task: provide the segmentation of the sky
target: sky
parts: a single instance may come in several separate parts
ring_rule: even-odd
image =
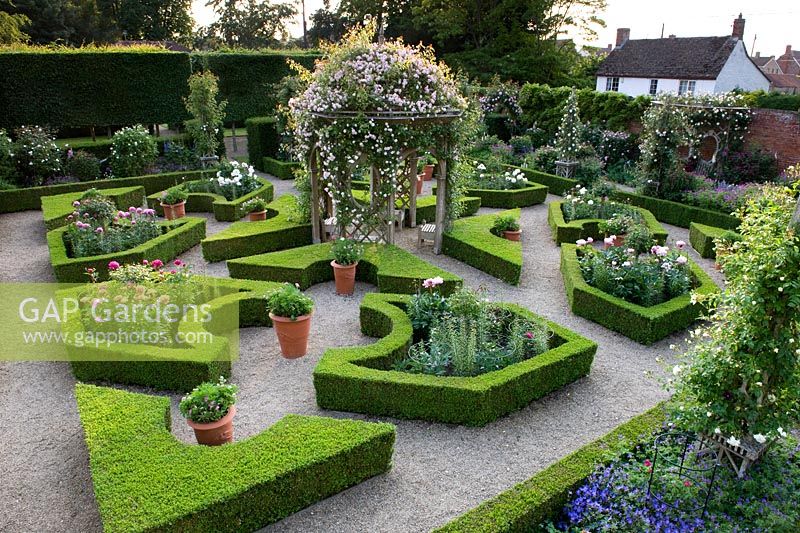
[[[631,38],[659,38],[664,24],[664,37],[673,34],[679,37],[729,35],[732,29],[732,21],[741,13],[746,20],[744,41],[751,55],[755,38],[755,51],[760,51],[762,55],[781,55],[789,43],[796,50],[800,50],[800,31],[797,22],[800,18],[800,0],[691,0],[607,0],[608,7],[600,17],[606,21],[606,28],[598,29],[598,39],[594,42],[588,42],[579,36],[571,35],[580,44],[590,44],[603,47],[615,43],[616,27],[627,27],[631,29]],[[206,0],[194,0],[193,5],[193,14],[199,26],[213,21],[213,12],[205,6]],[[324,0],[306,0],[307,16],[322,6]],[[303,35],[300,16],[290,27],[291,34],[295,36]]]

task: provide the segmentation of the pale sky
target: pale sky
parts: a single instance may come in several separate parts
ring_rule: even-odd
[[[800,18],[800,0],[635,0],[608,0],[608,7],[601,16],[606,22],[607,28],[599,30],[599,39],[593,43],[587,43],[581,38],[575,39],[581,44],[590,44],[601,46],[615,43],[616,27],[631,27],[631,39],[644,38],[659,38],[664,23],[664,37],[674,33],[679,37],[702,36],[718,36],[731,34],[733,20],[741,12],[746,20],[744,41],[749,52],[753,52],[753,42],[755,37],[755,50],[766,56],[783,54],[787,44],[792,44],[795,50],[800,50],[800,27],[797,23]],[[213,19],[213,12],[205,6],[206,0],[194,0],[193,5],[193,14],[199,26],[207,24]],[[306,0],[307,16],[322,6],[323,0]],[[300,16],[290,29],[292,35],[299,36],[303,33]]]

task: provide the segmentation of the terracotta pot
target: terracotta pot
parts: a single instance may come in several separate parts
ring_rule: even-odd
[[[507,230],[503,232],[503,236],[508,240],[513,241],[520,241],[522,230],[511,231]]]
[[[714,267],[716,271],[720,271],[722,270],[722,266],[719,262],[715,262],[715,263]]]
[[[307,354],[307,350],[308,338],[310,333],[311,319],[312,313],[298,317],[294,320],[286,317],[279,317],[269,313],[271,319],[278,338],[282,354],[285,358],[292,359],[301,357]]]
[[[358,262],[350,265],[339,265],[335,260],[330,262],[334,270],[335,285],[336,294],[341,295],[352,295],[354,291],[355,278]]]
[[[434,169],[434,165],[425,165],[423,169],[423,180],[426,181],[431,181],[433,174]]]
[[[215,422],[207,423],[198,423],[187,419],[187,423],[194,431],[197,442],[202,445],[213,446],[218,446],[227,443],[233,442],[233,436],[234,432],[233,423],[233,419],[236,413],[236,408],[233,404],[225,416]]]
[[[164,217],[168,220],[174,220],[179,219],[185,217],[185,201],[178,204],[166,204],[162,203],[160,204],[163,209],[164,213]]]
[[[418,195],[422,194],[423,190],[423,185],[424,181],[422,175],[418,175],[416,185],[416,191],[417,195]]]
[[[618,247],[623,245],[625,240],[625,236],[623,235],[615,236],[615,237],[611,245],[607,244],[605,246],[606,249],[612,247]]]
[[[253,222],[258,221],[264,221],[267,219],[266,216],[267,213],[265,209],[264,211],[255,212],[251,212],[248,214],[249,220],[249,221]]]

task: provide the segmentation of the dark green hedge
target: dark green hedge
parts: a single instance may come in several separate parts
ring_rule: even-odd
[[[49,125],[54,127],[123,125],[179,122],[187,118],[183,99],[188,93],[187,80],[190,74],[189,55],[152,49],[140,50],[127,48],[91,49],[75,49],[59,48],[48,51],[42,47],[27,51],[0,51],[0,101],[4,110],[0,115],[0,127],[10,129],[29,124]]]
[[[480,207],[511,209],[525,207],[544,203],[547,197],[548,191],[548,187],[534,182],[529,188],[511,190],[476,189],[470,188],[465,191],[468,196],[480,198]],[[432,192],[435,196],[437,187],[433,186]]]
[[[547,186],[550,193],[563,196],[566,193],[580,183],[576,180],[562,177],[532,169],[510,165],[505,166],[510,170],[520,169],[528,180],[534,183],[541,184]]]
[[[617,190],[613,194],[613,199],[647,209],[660,221],[684,228],[689,228],[691,222],[697,222],[703,224],[730,229],[738,228],[740,222],[735,216],[721,212],[700,208],[685,204]]]
[[[248,158],[252,165],[260,171],[265,171],[264,166],[264,157],[277,158],[281,140],[279,132],[277,130],[277,118],[271,117],[256,117],[248,118],[245,122],[247,132]]]
[[[73,141],[61,140],[56,141],[58,145],[65,149],[70,148],[75,151],[80,150],[93,154],[100,159],[104,159],[110,156],[112,144],[112,139],[107,137],[99,137],[94,141],[87,139],[81,139]],[[186,134],[181,134],[168,137],[155,137],[159,153],[163,155],[165,151],[165,144],[175,142],[184,144],[190,141]]]
[[[75,393],[87,448],[94,492],[105,532],[152,532],[156,531],[215,532],[255,531],[325,498],[390,469],[396,429],[391,424],[295,415],[289,415],[256,436],[220,447],[181,444],[171,433],[170,399],[78,383]]]
[[[105,189],[140,186],[144,187],[146,194],[152,194],[169,188],[177,184],[202,178],[205,171],[182,171],[177,172],[122,178],[118,178],[35,187],[7,190],[0,190],[0,214],[29,210],[39,210],[41,206],[41,198],[43,197],[73,192],[81,192],[92,188]]]
[[[496,136],[502,140],[507,142],[512,137],[511,128],[511,120],[507,115],[496,113],[487,113],[484,117],[484,122],[487,134]]]
[[[231,377],[231,348],[224,339],[216,337],[213,342],[179,348],[174,348],[143,345],[115,345],[111,348],[90,346],[74,346],[68,343],[67,348],[73,373],[78,380],[88,382],[95,381],[144,386],[158,390],[188,392],[200,383],[218,380],[220,376]],[[271,322],[265,310],[264,297],[280,285],[274,283],[196,276],[195,281],[204,288],[207,295],[206,300],[215,316],[231,316],[235,312],[238,316],[238,327],[271,327]],[[74,320],[64,326],[73,339],[84,330],[79,320]],[[239,339],[234,334],[230,339]]]
[[[250,256],[312,244],[311,224],[298,224],[289,219],[297,198],[291,195],[284,195],[267,206],[267,220],[256,222],[236,222],[223,230],[203,240],[201,244],[203,256],[208,262],[213,262]]]
[[[362,300],[360,317],[363,334],[380,339],[370,346],[327,349],[314,371],[314,383],[318,406],[328,409],[468,425],[481,426],[520,408],[588,374],[597,348],[596,344],[556,324],[547,321],[518,306],[506,305],[510,311],[526,319],[544,321],[554,332],[550,350],[535,357],[500,370],[473,377],[449,377],[406,373],[390,370],[394,361],[405,356],[412,339],[411,322],[403,309],[408,302],[408,296],[370,293]]]
[[[439,276],[445,280],[439,291],[446,295],[463,285],[461,278],[437,267],[396,246],[375,244],[366,246],[364,255],[357,266],[356,279],[376,285],[379,291],[386,293],[411,294],[418,292],[423,279]],[[296,283],[304,290],[315,284],[333,280],[333,270],[330,263],[333,259],[330,242],[237,259],[229,260],[227,264],[231,278],[235,278]]]
[[[498,213],[465,218],[455,221],[449,231],[444,234],[442,250],[444,254],[459,260],[504,281],[514,285],[519,284],[523,262],[521,243],[512,241],[493,235],[490,230]],[[501,213],[499,215],[511,215],[518,219],[521,212],[518,209]]]
[[[714,227],[692,222],[690,225],[689,238],[691,246],[696,250],[701,257],[706,258],[716,258],[715,245],[715,239],[719,238],[732,230]]]
[[[73,202],[79,200],[83,193],[79,192],[58,195],[41,197],[41,207],[46,229],[49,231],[68,224],[67,217],[74,212]],[[132,206],[139,207],[143,205],[145,196],[143,187],[138,186],[102,190],[102,194],[113,202],[118,209],[125,210]]]
[[[185,207],[186,211],[191,213],[204,212],[213,213],[217,221],[234,222],[239,220],[246,215],[243,204],[248,201],[255,198],[262,198],[268,202],[272,201],[275,187],[267,179],[257,178],[261,183],[261,187],[241,197],[231,201],[227,200],[224,196],[211,193],[195,192],[190,192]],[[163,216],[163,209],[160,202],[162,191],[147,197],[148,204],[151,208],[155,209],[159,216]]]
[[[597,239],[606,237],[600,233],[598,226],[602,219],[585,219],[572,221],[568,223],[564,220],[562,207],[564,203],[562,200],[548,204],[548,223],[551,228],[553,237],[557,244],[568,243],[574,244],[577,240],[590,238]],[[664,245],[669,234],[650,212],[642,208],[637,208],[657,243]]]
[[[436,533],[519,533],[533,531],[539,524],[552,520],[557,520],[563,508],[573,496],[575,492],[598,467],[609,462],[619,455],[645,441],[661,428],[666,418],[663,407],[659,405],[621,425],[604,436],[581,448],[508,490],[490,499],[438,529]]]
[[[108,263],[113,260],[123,263],[139,263],[144,260],[160,259],[166,263],[172,260],[199,243],[205,237],[206,219],[189,217],[173,222],[162,223],[165,232],[160,236],[129,250],[97,256],[78,258],[70,258],[63,238],[68,228],[64,227],[48,232],[46,236],[50,254],[50,259],[57,281],[64,283],[82,283],[86,281],[86,268],[95,268],[101,279],[108,276]]]
[[[570,307],[573,313],[598,323],[612,330],[620,333],[640,343],[648,345],[662,339],[675,332],[684,330],[705,313],[706,309],[702,304],[692,304],[690,294],[685,294],[655,306],[645,307],[634,304],[608,294],[587,284],[580,269],[576,245],[564,243],[561,248],[561,269]],[[690,266],[697,285],[696,292],[703,294],[718,293],[719,289],[712,279],[697,265],[690,261]]]
[[[282,180],[291,180],[295,178],[295,171],[303,167],[299,162],[288,162],[275,159],[271,157],[264,157],[262,160],[262,171],[275,177]]]

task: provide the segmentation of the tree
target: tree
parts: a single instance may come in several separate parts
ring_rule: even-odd
[[[193,119],[187,122],[187,126],[190,136],[194,142],[196,154],[201,157],[208,157],[216,154],[219,146],[219,132],[223,128],[224,110],[227,105],[227,101],[218,101],[218,79],[211,71],[205,71],[192,74],[188,81],[189,89],[189,95],[185,102],[187,111],[192,115]]]
[[[218,16],[218,20],[206,28],[209,36],[218,37],[223,44],[233,47],[256,48],[275,46],[288,37],[286,26],[286,21],[298,15],[296,5],[288,3],[273,3],[254,0],[211,0],[206,4],[213,8]]]
[[[35,44],[44,44],[54,42],[68,42],[73,32],[72,28],[68,25],[67,20],[71,5],[67,0],[15,0],[14,4],[9,2],[1,10],[12,15],[23,15],[31,21],[26,28],[26,32]]]
[[[31,37],[22,30],[30,23],[30,19],[24,15],[18,14],[10,14],[0,10],[0,45],[20,43],[27,42]]]
[[[119,32],[124,32],[128,39],[140,40],[182,40],[191,36],[192,32],[193,20],[190,14],[191,6],[191,0],[122,0],[117,2],[119,6],[117,18],[117,24]]]

